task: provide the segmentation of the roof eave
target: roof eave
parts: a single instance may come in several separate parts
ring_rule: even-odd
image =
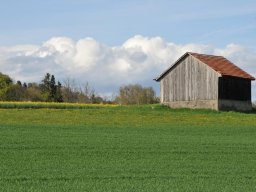
[[[221,74],[222,77],[226,77],[224,76],[229,77],[227,76],[232,77],[234,77],[246,79],[253,81],[256,80],[253,76],[248,77],[244,77],[232,75],[226,74]]]

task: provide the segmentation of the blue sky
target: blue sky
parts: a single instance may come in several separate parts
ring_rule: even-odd
[[[56,74],[61,80],[68,76],[75,78],[80,84],[88,80],[100,94],[118,90],[119,84],[133,83],[137,82],[148,86],[159,87],[151,80],[160,73],[186,51],[195,51],[205,53],[223,55],[251,74],[256,75],[256,0],[197,0],[193,1],[189,0],[104,0],[10,0],[1,2],[0,11],[0,71],[7,73],[15,78],[25,81],[38,81],[46,71]],[[98,82],[94,81],[96,73],[101,73],[103,77]],[[119,74],[109,83],[105,82],[114,74]],[[130,80],[125,80],[124,76]],[[254,83],[254,92],[256,93]]]
[[[137,34],[145,36],[160,36],[169,41],[174,41],[177,43],[197,43],[210,44],[216,46],[224,46],[229,43],[236,43],[252,47],[254,48],[255,43],[256,19],[256,4],[255,0],[214,0],[198,0],[194,1],[188,0],[112,0],[105,1],[101,0],[22,0],[10,0],[1,2],[0,13],[1,30],[0,43],[4,45],[11,45],[25,43],[40,43],[48,39],[53,36],[67,36],[76,39],[87,37],[92,37],[103,43],[110,45],[118,45],[127,39]]]

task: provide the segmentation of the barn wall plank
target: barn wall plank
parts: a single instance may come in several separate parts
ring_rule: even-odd
[[[213,100],[218,99],[218,77],[219,77],[218,73],[205,64],[193,57],[193,56],[189,55],[182,60],[161,80],[161,101],[165,103],[167,102],[180,101],[208,100]]]

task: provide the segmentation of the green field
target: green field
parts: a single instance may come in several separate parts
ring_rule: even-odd
[[[228,112],[217,112],[205,110],[173,110],[157,105],[151,106],[139,106],[126,107],[122,106],[94,107],[79,109],[0,109],[0,191],[88,191],[92,192],[99,191],[123,192],[130,191],[160,192],[169,191],[200,191],[204,192],[211,191],[256,191],[256,114],[251,114]]]

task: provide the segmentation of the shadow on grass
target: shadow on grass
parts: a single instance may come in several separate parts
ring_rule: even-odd
[[[174,112],[189,112],[196,113],[213,114],[227,113],[231,112],[233,113],[250,114],[256,114],[256,107],[253,107],[252,111],[245,111],[229,110],[221,110],[219,111],[211,109],[199,109],[183,108],[171,108],[165,105],[158,104],[158,108],[166,109],[170,110]]]
[[[252,114],[256,114],[256,108],[255,107],[251,110],[253,111],[244,112],[242,113]]]

